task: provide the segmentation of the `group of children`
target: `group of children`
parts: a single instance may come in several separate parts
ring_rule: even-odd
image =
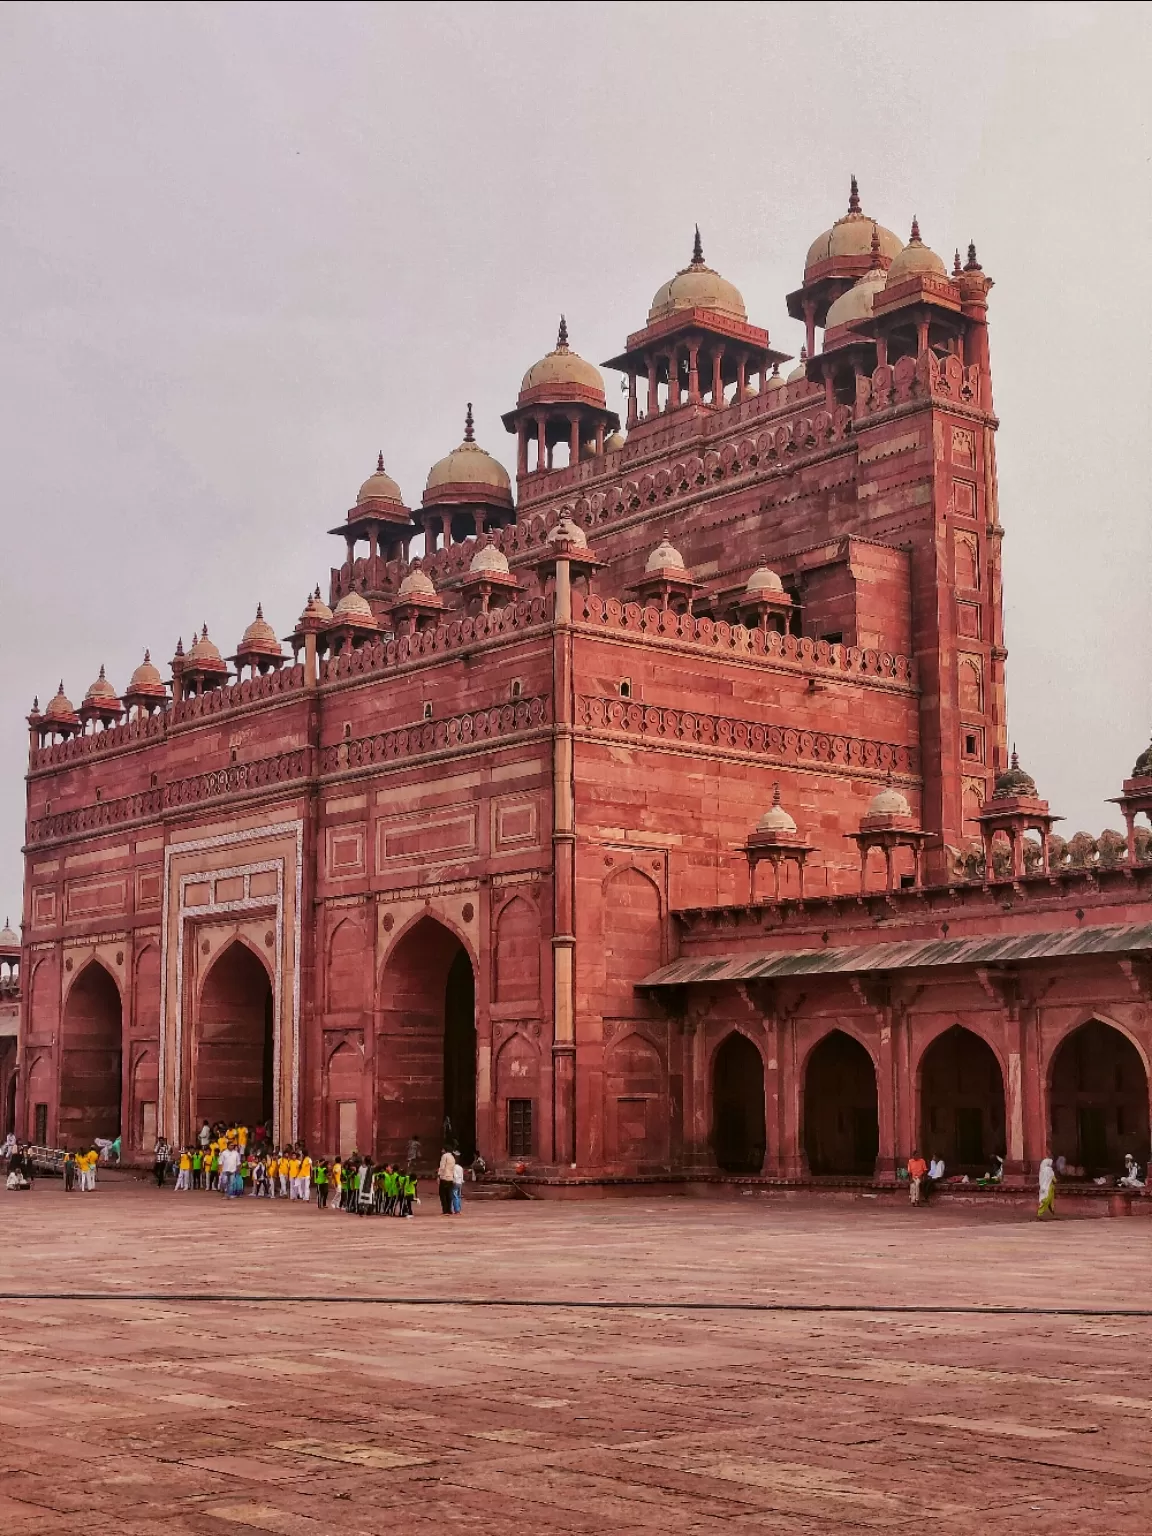
[[[176,1167],[176,1191],[211,1190],[231,1198],[247,1194],[253,1197],[292,1199],[308,1202],[314,1194],[317,1208],[349,1211],[358,1214],[377,1214],[412,1217],[417,1199],[417,1179],[411,1169],[389,1165],[374,1166],[370,1159],[354,1151],[348,1159],[313,1159],[302,1144],[269,1149],[253,1141],[246,1126],[219,1126],[211,1130],[207,1142],[202,1138],[174,1153],[161,1141],[156,1145],[156,1181],[162,1186],[169,1165]]]
[[[76,1189],[82,1191],[93,1191],[96,1186],[96,1172],[100,1157],[99,1150],[94,1146],[88,1150],[76,1153],[66,1152],[64,1157],[63,1166],[64,1187],[67,1192]]]

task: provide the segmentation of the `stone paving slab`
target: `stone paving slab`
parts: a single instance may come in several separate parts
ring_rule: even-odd
[[[0,1532],[5,1536],[200,1536],[531,1532],[535,1536],[868,1532],[1118,1534],[1152,1529],[1152,1317],[1084,1316],[677,1309],[675,1303],[1125,1309],[1143,1306],[1152,1240],[1145,1223],[1062,1220],[1049,1225],[987,1212],[831,1206],[765,1199],[708,1203],[674,1198],[571,1204],[470,1201],[461,1219],[444,1220],[425,1204],[414,1222],[349,1217],[288,1202],[229,1202],[111,1177],[83,1196],[44,1179],[29,1196],[0,1194],[0,1292],[99,1292],[105,1299],[0,1300]],[[649,1309],[581,1309],[580,1302],[632,1300]],[[373,1305],[369,1297],[409,1298],[416,1305]],[[464,1306],[464,1299],[513,1302],[510,1306]]]

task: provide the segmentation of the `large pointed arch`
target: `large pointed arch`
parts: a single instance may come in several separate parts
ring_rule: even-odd
[[[718,1165],[724,1172],[758,1174],[762,1169],[766,1148],[765,1092],[763,1058],[753,1041],[739,1030],[733,1030],[721,1043],[715,1053],[712,1066],[712,1144]]]
[[[810,1173],[816,1175],[873,1176],[879,1145],[878,1081],[872,1056],[860,1041],[843,1029],[834,1029],[815,1045],[808,1056],[804,1074],[803,1111],[803,1143]]]
[[[123,1017],[120,989],[113,975],[94,958],[76,975],[66,997],[61,1019],[60,1082],[57,1140],[65,1147],[91,1146],[96,1138],[114,1139],[121,1134]]]
[[[1005,1095],[1002,1066],[991,1044],[957,1022],[934,1037],[920,1057],[920,1151],[925,1158],[943,1157],[947,1172],[978,1174],[992,1167],[995,1156],[1006,1156]]]
[[[1094,1016],[1067,1033],[1053,1052],[1048,1073],[1049,1124],[1051,1152],[1090,1178],[1122,1172],[1126,1152],[1143,1164],[1150,1157],[1148,1077],[1142,1054],[1126,1033]]]
[[[407,927],[388,951],[380,979],[380,1002],[376,1057],[376,1148],[379,1156],[400,1159],[411,1137],[419,1140],[425,1156],[438,1154],[446,1132],[466,1159],[474,1155],[476,1128],[476,1069],[475,974],[472,958],[461,938],[439,919],[424,914]]]
[[[273,1121],[275,1100],[275,1055],[272,978],[263,957],[239,936],[218,953],[201,984],[193,1036],[193,1126],[204,1123],[253,1126]]]

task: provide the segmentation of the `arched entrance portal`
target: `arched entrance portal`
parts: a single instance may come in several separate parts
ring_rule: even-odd
[[[732,1173],[757,1174],[762,1170],[766,1147],[766,1131],[763,1064],[759,1051],[746,1036],[734,1031],[722,1044],[715,1055],[713,1071],[713,1117],[712,1140],[718,1166],[724,1171]]]
[[[57,1133],[61,1147],[91,1146],[96,1137],[114,1139],[121,1133],[122,1051],[122,1009],[119,989],[108,971],[96,961],[90,962],[75,980],[65,1004],[61,1030],[60,1106]]]
[[[836,1029],[816,1046],[809,1057],[804,1087],[804,1144],[810,1172],[815,1175],[873,1176],[879,1145],[878,1102],[875,1070],[869,1054],[857,1040]]]
[[[994,1155],[1006,1156],[1004,1083],[1000,1065],[991,1047],[974,1033],[957,1024],[935,1039],[925,1052],[921,1064],[921,1113],[920,1152],[926,1158],[943,1157],[947,1173],[981,1173],[991,1167]]]
[[[419,1139],[426,1163],[439,1156],[447,1119],[460,1156],[470,1162],[476,1151],[476,1045],[474,976],[470,959],[460,940],[438,921],[425,916],[400,939],[386,963],[381,985],[381,1018],[377,1054],[377,1153],[382,1158],[402,1159],[410,1137]]]
[[[1147,1076],[1137,1048],[1119,1030],[1093,1019],[1072,1032],[1059,1046],[1052,1061],[1049,1102],[1052,1153],[1093,1177],[1122,1171],[1125,1153],[1131,1152],[1141,1164],[1149,1158],[1149,1109]]]
[[[254,1126],[274,1119],[274,1074],[273,995],[269,973],[258,957],[244,944],[236,940],[216,958],[202,988],[195,1040],[194,1085],[194,1129],[203,1123]]]

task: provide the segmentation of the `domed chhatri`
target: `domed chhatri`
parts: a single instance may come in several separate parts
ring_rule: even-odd
[[[887,272],[881,260],[881,251],[877,227],[873,225],[872,250],[872,266],[854,285],[833,302],[829,308],[825,322],[824,349],[828,350],[830,334],[835,341],[834,333],[844,327],[868,318],[872,314],[875,295],[886,287]]]
[[[469,572],[475,575],[487,575],[492,574],[505,576],[511,573],[508,560],[504,553],[494,545],[490,544],[484,546],[477,551],[470,561]]]
[[[19,949],[21,942],[20,935],[11,927],[10,920],[6,917],[4,926],[0,933],[0,950],[7,951]]]
[[[781,805],[779,782],[774,785],[773,799],[770,808],[760,817],[755,830],[757,834],[779,837],[788,837],[797,835],[797,826],[795,820]]]
[[[350,591],[340,599],[333,610],[333,621],[337,624],[358,624],[376,626],[376,621],[371,606],[361,593]]]
[[[565,544],[578,549],[586,549],[588,541],[583,529],[564,513],[547,533],[546,542],[551,545]]]
[[[407,513],[403,506],[403,496],[397,483],[385,470],[382,450],[378,456],[376,469],[360,487],[356,500],[356,509],[362,509],[373,503],[383,503],[403,509]],[[350,512],[350,517],[355,514]]]
[[[877,236],[881,255],[885,266],[899,254],[903,245],[898,235],[878,224],[861,209],[857,179],[853,174],[851,178],[848,210],[831,228],[822,232],[810,246],[805,261],[805,282],[817,275],[823,275],[829,267],[837,271],[851,269],[852,258],[862,258],[871,255],[873,229]]]
[[[333,611],[321,596],[319,586],[310,594],[298,622],[301,629],[315,629],[330,624],[333,618]]]
[[[749,597],[757,597],[768,593],[777,594],[782,594],[784,590],[782,581],[778,573],[768,567],[758,567],[749,578],[745,590],[745,595]]]
[[[429,576],[420,568],[414,568],[402,580],[397,595],[399,600],[430,597],[436,597],[435,585]]]
[[[570,349],[566,319],[561,314],[556,347],[525,372],[519,395],[518,405],[558,403],[579,400],[603,407],[606,403],[603,378],[598,369]]]
[[[904,795],[888,784],[871,799],[864,821],[875,818],[905,818],[911,821],[912,813],[908,800]]]
[[[103,664],[97,678],[88,689],[78,713],[86,727],[91,727],[98,721],[106,727],[119,722],[124,712],[124,706],[111,683],[107,679]]]
[[[506,469],[475,441],[472,402],[467,403],[464,435],[460,445],[433,465],[427,478],[422,505],[415,515],[426,535],[426,553],[431,553],[440,546],[440,540],[459,542],[473,534],[479,535],[513,520],[513,503],[510,478]]]
[[[645,569],[649,574],[667,570],[685,571],[685,562],[680,552],[665,538],[652,550],[647,559]]]
[[[119,705],[119,699],[115,689],[106,676],[105,666],[101,665],[97,679],[90,686],[85,696],[84,704],[109,703]]]
[[[185,659],[185,669],[188,670],[193,664],[208,668],[228,670],[217,645],[209,637],[206,624],[203,624],[200,635],[189,649]]]
[[[913,218],[909,241],[891,263],[887,273],[886,286],[893,289],[912,278],[928,276],[948,278],[946,265],[940,256],[923,243],[917,218]]]
[[[802,345],[797,366],[788,373],[785,382],[790,386],[801,383],[808,383],[807,367],[809,354],[807,346]]]
[[[44,718],[51,721],[73,722],[76,718],[76,713],[72,704],[64,691],[62,679],[57,692],[49,702],[44,712]]]
[[[604,446],[604,453],[618,452],[625,446],[626,438],[622,432],[617,431],[612,433],[605,439]]]
[[[160,673],[150,658],[150,650],[145,650],[143,661],[133,671],[126,694],[126,698],[131,695],[148,695],[161,698],[166,697],[166,688]]]
[[[705,263],[699,228],[697,225],[691,262],[657,290],[651,304],[648,319],[649,326],[679,311],[701,310],[712,311],[739,321],[747,321],[745,304],[738,289]]]
[[[1017,753],[1013,749],[1010,761],[1010,767],[997,777],[994,784],[993,798],[998,800],[1008,798],[1037,798],[1037,787],[1033,777],[1020,767]]]
[[[517,472],[520,479],[531,473],[567,467],[604,454],[606,434],[619,430],[619,416],[607,407],[603,377],[597,368],[570,349],[566,318],[561,314],[556,346],[525,373],[515,409],[501,416],[506,430],[517,435]],[[556,463],[556,448],[563,446],[567,452],[567,465]],[[531,464],[531,445],[535,444],[535,464]]]
[[[271,625],[265,620],[262,609],[262,604],[258,604],[255,617],[245,630],[238,648],[238,653],[254,654],[261,653],[279,658],[282,652],[280,643]]]

